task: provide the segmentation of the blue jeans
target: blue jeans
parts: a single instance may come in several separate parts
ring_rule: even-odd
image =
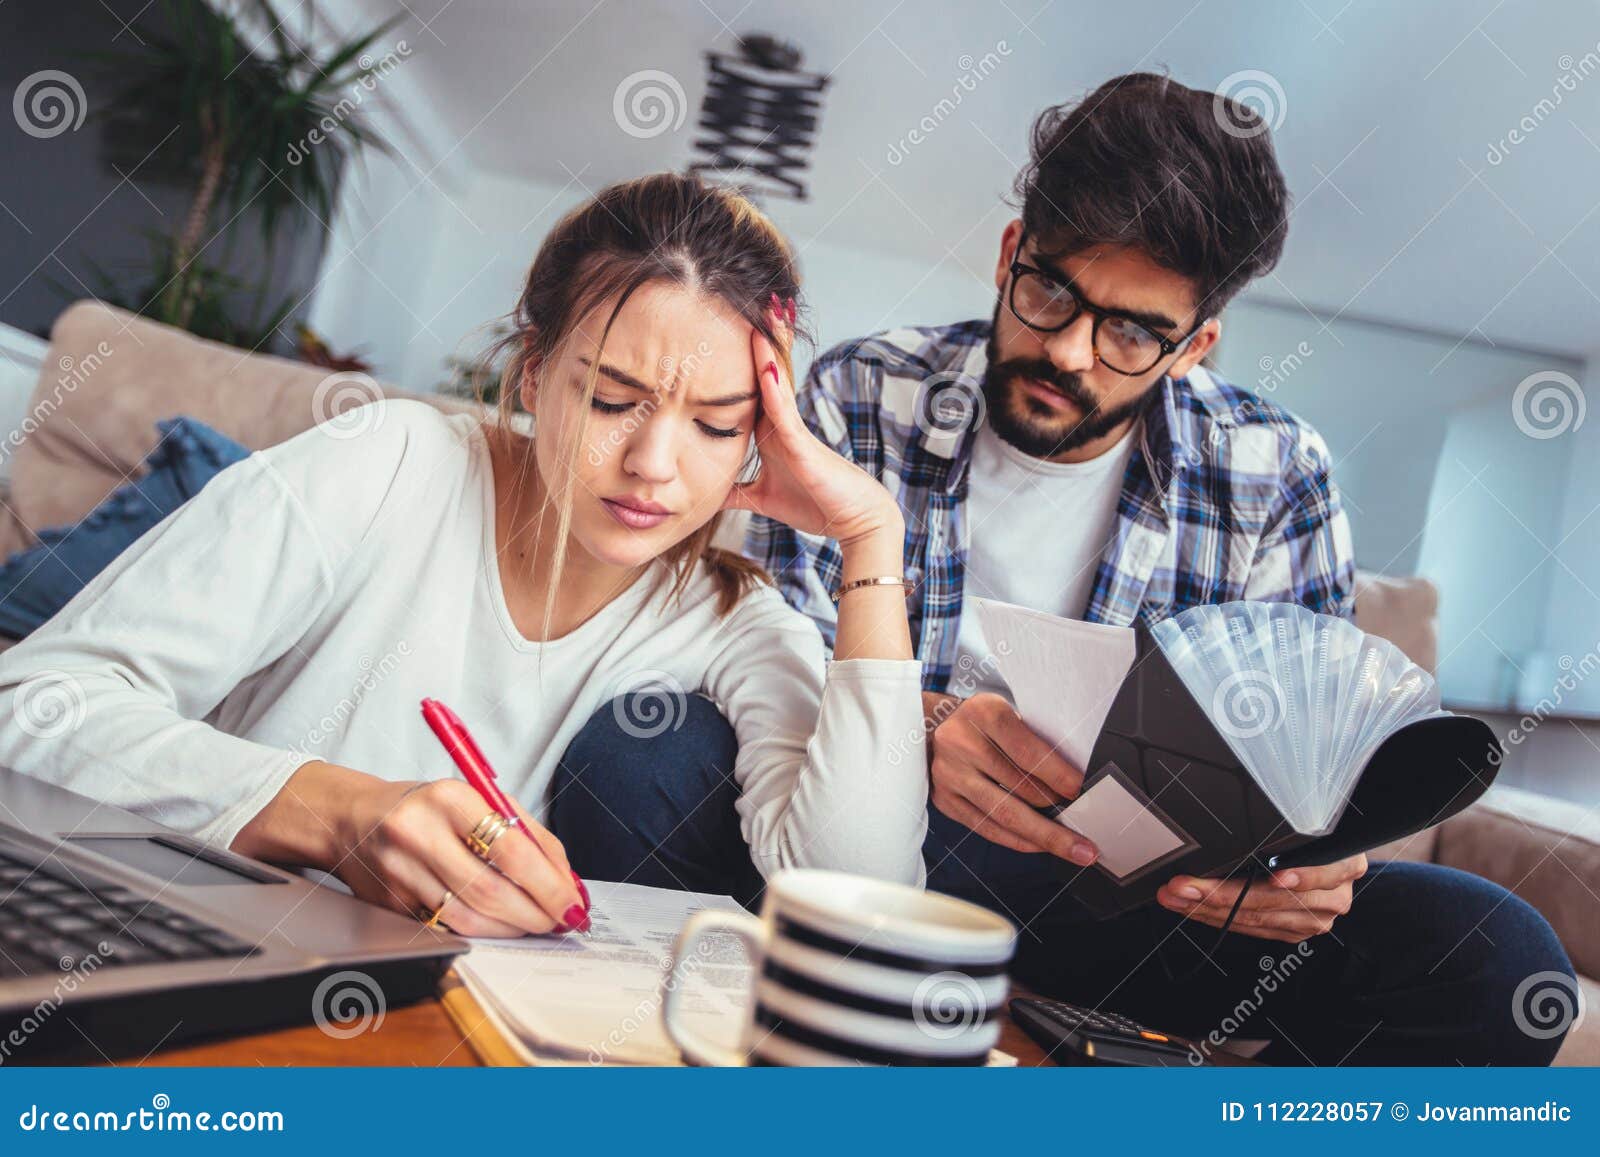
[[[739,791],[732,775],[738,744],[730,725],[711,701],[699,695],[688,695],[678,724],[652,735],[653,728],[623,728],[622,720],[655,719],[659,702],[630,709],[620,699],[599,709],[570,744],[552,780],[548,825],[563,842],[574,870],[582,877],[733,896],[748,907],[755,907],[765,884],[743,838],[735,806]]]
[[[1042,856],[1011,853],[932,809],[924,853],[931,887],[1007,914],[1021,930],[1013,975],[1031,989],[1090,1007],[1106,1008],[1205,1043],[1223,1038],[1272,1040],[1260,1059],[1276,1064],[1489,1064],[1544,1065],[1554,1057],[1565,1031],[1547,1035],[1534,1008],[1541,992],[1571,979],[1573,969],[1552,929],[1536,910],[1501,887],[1477,876],[1433,864],[1376,863],[1355,886],[1354,904],[1329,933],[1294,946],[1216,930],[1153,905],[1101,922],[1075,908]],[[710,700],[690,695],[680,725],[650,738],[627,733],[611,704],[597,712],[568,748],[554,781],[550,820],[581,876],[733,895],[749,907],[763,886],[743,840],[734,807],[739,792],[731,774],[737,745],[732,729]]]

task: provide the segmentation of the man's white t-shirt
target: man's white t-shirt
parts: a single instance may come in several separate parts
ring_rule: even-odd
[[[1126,464],[1137,443],[1138,421],[1120,441],[1097,457],[1084,462],[1060,463],[1032,457],[1005,442],[986,423],[977,431],[968,477],[967,522],[967,562],[956,661],[948,691],[963,698],[985,690],[1006,695],[1006,687],[990,657],[973,601],[975,597],[998,600],[1069,618],[1081,618],[1087,607],[1097,567],[1113,532]]]

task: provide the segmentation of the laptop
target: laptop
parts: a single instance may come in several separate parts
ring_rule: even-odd
[[[335,1036],[351,1036],[363,1019],[433,994],[451,959],[468,948],[464,940],[294,874],[202,843],[126,811],[0,767],[0,1064],[141,1059],[154,1049],[182,1041],[315,1022]]]

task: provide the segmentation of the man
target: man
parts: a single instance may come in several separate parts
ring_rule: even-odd
[[[1288,195],[1266,127],[1250,110],[1154,74],[1114,78],[1078,104],[1048,109],[1033,126],[1031,162],[1016,182],[1021,214],[1001,234],[992,319],[883,333],[835,347],[814,362],[800,405],[816,435],[888,484],[906,514],[912,631],[923,663],[933,812],[925,852],[930,886],[1002,911],[1021,927],[1015,975],[1033,988],[1202,1039],[1270,1039],[1263,1058],[1278,1063],[1548,1063],[1561,1039],[1530,1036],[1513,999],[1525,978],[1571,967],[1548,925],[1532,908],[1486,880],[1430,864],[1369,864],[1364,856],[1282,873],[1241,893],[1238,882],[1172,878],[1154,905],[1099,923],[1077,908],[1050,860],[1091,864],[1099,851],[1035,809],[1076,796],[1083,776],[1028,728],[1005,698],[968,595],[990,597],[1092,622],[1149,625],[1189,606],[1243,598],[1295,602],[1330,615],[1352,615],[1353,549],[1323,439],[1292,414],[1230,385],[1201,367],[1221,334],[1220,310],[1235,293],[1276,264],[1286,235]],[[836,546],[757,518],[747,548],[829,638],[840,567]]]

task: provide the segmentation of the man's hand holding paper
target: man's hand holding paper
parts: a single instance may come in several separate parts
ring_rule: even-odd
[[[1082,784],[1082,772],[1031,729],[1007,700],[995,694],[979,694],[963,700],[935,693],[924,693],[925,712],[936,725],[929,736],[931,799],[940,811],[991,842],[1024,853],[1048,852],[1084,866],[1093,863],[1098,853],[1094,844],[1036,810],[1076,799]]]

